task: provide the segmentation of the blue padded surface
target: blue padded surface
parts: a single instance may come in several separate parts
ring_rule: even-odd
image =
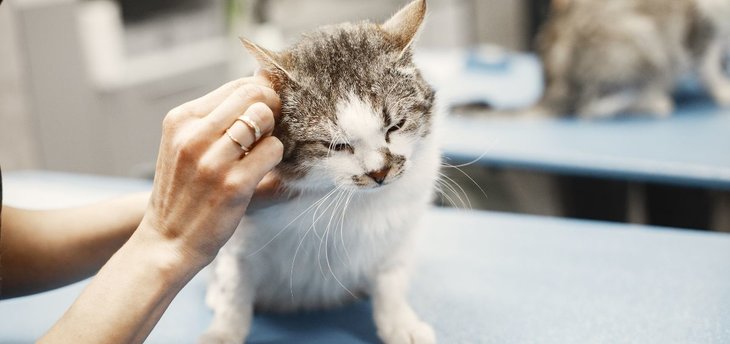
[[[667,119],[655,119],[647,117],[623,117],[610,120],[589,121],[569,118],[550,119],[463,118],[447,117],[443,134],[445,155],[452,160],[460,162],[479,161],[482,165],[511,167],[557,173],[665,183],[730,190],[730,109],[720,109],[706,101],[696,101],[683,104],[673,116]]]
[[[439,209],[433,209],[428,215],[418,248],[410,298],[416,311],[434,326],[442,343],[729,343],[730,336],[730,235],[722,234],[526,216]],[[249,343],[376,343],[369,302],[363,301],[343,309],[312,314],[278,315],[256,315]],[[83,203],[138,189],[143,181],[41,173],[7,174],[5,178],[10,204],[41,208]],[[39,295],[0,302],[0,343],[32,342],[63,313],[83,287],[82,283]],[[149,338],[149,343],[193,343],[212,318],[203,301],[207,271],[203,271],[177,297]],[[56,183],[78,187],[78,194],[52,195]],[[19,191],[39,192],[19,201]],[[87,179],[94,190],[84,189]],[[42,186],[36,191],[31,185]]]

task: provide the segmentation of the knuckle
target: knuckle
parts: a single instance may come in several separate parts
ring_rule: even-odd
[[[250,78],[246,77],[245,78],[241,78],[233,80],[229,82],[228,82],[227,86],[232,88],[233,89],[237,89],[248,83]]]
[[[236,89],[236,95],[242,99],[246,101],[253,100],[264,100],[265,96],[264,92],[261,86],[256,85],[252,84],[246,84]]]
[[[215,180],[219,176],[220,170],[219,166],[212,162],[208,161],[199,161],[196,168],[197,172],[201,179],[206,180]]]
[[[273,116],[273,112],[269,106],[262,102],[256,102],[250,106],[250,109],[257,114],[261,116]]]
[[[181,163],[189,164],[194,163],[198,159],[200,154],[200,150],[195,146],[189,144],[182,140],[178,140],[175,144],[177,148],[177,158]]]
[[[253,103],[249,108],[249,114],[253,120],[260,124],[264,129],[268,130],[274,127],[274,119],[273,112],[266,104],[261,102]]]
[[[186,118],[188,118],[193,115],[193,111],[186,105],[183,105],[176,107],[169,111],[166,115],[163,120],[163,128],[172,128],[177,126]]]
[[[258,183],[258,182],[252,174],[248,173],[242,173],[234,177],[233,182],[236,186],[236,193],[252,193]]]
[[[187,162],[194,162],[202,156],[205,150],[206,146],[205,142],[201,139],[202,135],[198,135],[193,131],[187,131],[174,136],[172,142],[174,149],[178,151],[179,158]]]
[[[221,187],[223,193],[227,195],[232,196],[237,195],[241,193],[243,189],[245,184],[243,184],[241,178],[235,178],[231,176],[225,179]]]

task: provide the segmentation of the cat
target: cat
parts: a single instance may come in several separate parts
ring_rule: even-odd
[[[543,97],[533,110],[536,115],[574,114],[589,118],[603,118],[625,113],[646,113],[661,117],[669,116],[673,111],[674,105],[671,94],[679,78],[689,73],[696,73],[717,104],[730,107],[730,76],[723,71],[723,55],[730,47],[730,0],[555,0],[553,13],[538,35],[537,48],[544,64],[546,87]]]
[[[416,315],[406,299],[410,250],[423,213],[429,208],[440,166],[440,154],[436,137],[435,93],[412,62],[412,45],[422,25],[426,12],[426,0],[414,0],[382,24],[363,22],[327,26],[307,35],[284,52],[272,52],[244,39],[244,45],[268,74],[282,101],[281,119],[274,133],[284,144],[284,158],[275,171],[287,188],[299,194],[295,199],[245,216],[238,230],[216,258],[206,300],[214,312],[213,322],[199,341],[203,343],[242,343],[248,334],[254,308],[266,311],[287,312],[335,307],[365,296],[371,297],[377,334],[384,343],[436,343],[434,330]]]

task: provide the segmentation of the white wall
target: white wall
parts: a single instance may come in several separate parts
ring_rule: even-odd
[[[38,160],[36,144],[31,133],[31,121],[29,116],[25,98],[22,72],[23,68],[18,54],[20,42],[16,42],[16,37],[13,16],[8,3],[0,5],[0,164],[4,170],[37,168]]]
[[[285,40],[289,42],[296,40],[301,33],[312,30],[321,25],[334,24],[346,21],[370,20],[376,22],[383,22],[411,0],[310,0],[306,1],[296,0],[271,0],[271,21],[282,30]],[[471,20],[476,19],[471,16],[473,8],[472,2],[481,0],[429,0],[429,13],[426,25],[419,39],[418,47],[437,47],[442,48],[461,47],[474,43],[473,27]]]
[[[525,50],[529,47],[530,43],[527,38],[529,29],[527,0],[472,0],[474,5],[474,11],[476,26],[475,28],[478,42],[500,45],[513,50]]]

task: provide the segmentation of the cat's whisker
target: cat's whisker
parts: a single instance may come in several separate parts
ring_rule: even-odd
[[[329,241],[328,243],[329,233],[332,222],[343,199],[345,192],[341,190],[337,195],[334,201],[334,208],[330,214],[330,218],[328,222],[324,232],[323,239],[320,239],[320,243],[318,249],[318,264],[323,277],[326,278],[325,273],[323,267],[321,263],[321,254],[323,243],[325,246],[325,258],[328,260],[328,255],[329,247],[328,249]],[[329,260],[327,262],[329,267]],[[330,270],[331,273],[331,267]]]
[[[325,234],[325,241],[328,245],[325,250],[325,259],[330,273],[337,283],[354,298],[358,298],[351,290],[344,285],[336,275],[333,270],[329,258],[329,243],[328,239],[331,226],[330,228],[331,221],[327,227]],[[339,207],[339,203],[333,212]],[[319,257],[322,253],[317,253]],[[344,192],[342,194],[344,197]],[[332,220],[333,216],[330,221]],[[321,251],[321,245],[320,248]]]
[[[328,148],[327,156],[328,158],[331,157],[334,150],[333,149],[336,140],[335,139],[331,139]],[[337,133],[337,131],[330,125],[328,128],[330,132],[330,136],[332,137],[336,137]]]
[[[475,181],[470,175],[461,169],[462,166],[451,165],[445,162],[442,162],[442,167],[452,168],[455,169],[462,174],[472,182],[480,191],[485,198],[486,199],[488,199],[488,196],[484,189],[482,188],[480,184]]]
[[[314,217],[312,223],[305,232],[298,244],[293,257],[292,262],[290,273],[290,289],[292,300],[294,303],[293,280],[293,274],[298,253],[300,250],[302,245],[308,234],[313,230],[316,234],[316,229],[314,229],[318,220],[323,216],[327,209],[331,206],[332,202],[330,203],[323,213],[319,215],[316,219]],[[330,195],[337,191],[341,188],[339,186],[332,191],[327,195]],[[315,214],[316,214],[318,210],[315,210]],[[319,206],[316,208],[319,209]]]
[[[333,240],[337,240],[335,239],[339,231],[340,241],[343,247],[342,250],[346,252],[347,256],[346,248],[344,244],[344,235],[343,231],[344,225],[344,218],[351,198],[355,190],[347,190],[346,193],[345,200],[343,204],[343,208],[340,213],[340,217],[338,221],[335,225],[335,231],[333,235]],[[348,265],[344,260],[341,252],[337,248],[334,242],[335,253],[340,263],[344,265]],[[349,256],[348,261],[349,263]]]
[[[449,184],[451,188],[462,203],[462,205],[464,205],[464,201],[461,197],[460,195],[454,187],[454,185],[457,187],[466,200],[468,205],[468,209],[473,209],[472,206],[471,202],[468,195],[462,186],[460,185],[454,180],[445,174],[439,171],[439,175],[445,180],[447,184]]]
[[[436,190],[453,206],[455,207],[459,204],[457,203],[440,187],[443,186],[443,182],[437,180],[437,183]]]
[[[340,219],[333,223],[334,224],[333,243],[333,248],[336,255],[339,261],[344,265],[345,265],[341,252],[337,249],[336,244],[336,238],[338,231],[338,227],[340,228],[342,227],[337,224],[342,221],[346,209],[347,203],[353,191],[349,190],[345,190],[343,193],[342,201],[341,203],[343,207],[342,211],[339,211]],[[336,216],[337,214],[332,214],[334,215],[332,221]],[[341,238],[342,237],[341,230],[340,231]],[[337,207],[339,210],[339,205]],[[329,223],[328,226],[329,228]]]
[[[263,245],[258,249],[251,253],[246,256],[250,257],[260,252],[270,244],[284,232],[288,228],[301,217],[322,202],[337,190],[333,190],[328,193],[299,214],[285,226],[275,235]]]
[[[451,183],[448,179],[444,178],[444,176],[439,173],[440,175],[442,185],[445,187],[446,191],[449,191],[460,203],[456,206],[460,205],[462,207],[466,208],[466,204],[457,190]]]
[[[346,287],[336,275],[333,270],[328,255],[328,251],[325,251],[325,256],[328,267],[331,274],[337,283],[349,294],[354,298],[358,299],[357,295],[354,294],[350,289]],[[341,219],[345,218],[344,217],[344,212],[349,201],[352,195],[356,191],[349,191],[346,196],[347,200],[345,201],[344,206],[342,213]],[[341,240],[343,240],[342,225],[340,230],[341,236]],[[340,252],[336,250],[336,246],[332,245],[335,247],[335,252]],[[328,229],[327,233],[329,233],[329,225]],[[343,264],[342,260],[340,255],[340,259]],[[335,232],[336,234],[336,229]]]
[[[320,217],[325,213],[327,209],[331,206],[331,201],[328,205],[323,212],[318,218],[317,215],[324,202],[321,202],[315,209],[312,215],[312,226],[315,226]],[[314,232],[317,237],[321,239],[321,238],[315,227]],[[333,193],[339,192],[340,188],[339,186],[335,188]],[[331,197],[331,193],[327,198]]]
[[[448,201],[450,205],[454,205],[453,204],[452,202],[448,200],[449,196],[445,194],[445,193],[441,187],[442,186],[436,185],[435,184],[434,189],[437,193],[439,197],[439,201],[442,202]]]
[[[344,221],[346,214],[348,208],[351,200],[356,191],[357,190],[351,190],[349,194],[342,213],[340,221],[340,240],[346,257],[348,261],[348,265],[353,264],[346,244],[344,240]]]
[[[464,201],[460,196],[454,187],[449,184],[445,179],[441,179],[440,181],[440,185],[442,185],[445,190],[444,191],[450,192],[451,195],[458,200],[459,200],[459,203],[456,203],[452,202],[453,206],[458,208],[459,207],[466,208],[466,205]],[[446,195],[446,192],[443,194]]]
[[[442,161],[442,165],[443,167],[452,168],[457,168],[466,167],[474,164],[478,162],[483,159],[484,156],[489,153],[488,151],[484,151],[480,156],[466,163],[464,163],[457,165],[452,165],[448,163]]]

